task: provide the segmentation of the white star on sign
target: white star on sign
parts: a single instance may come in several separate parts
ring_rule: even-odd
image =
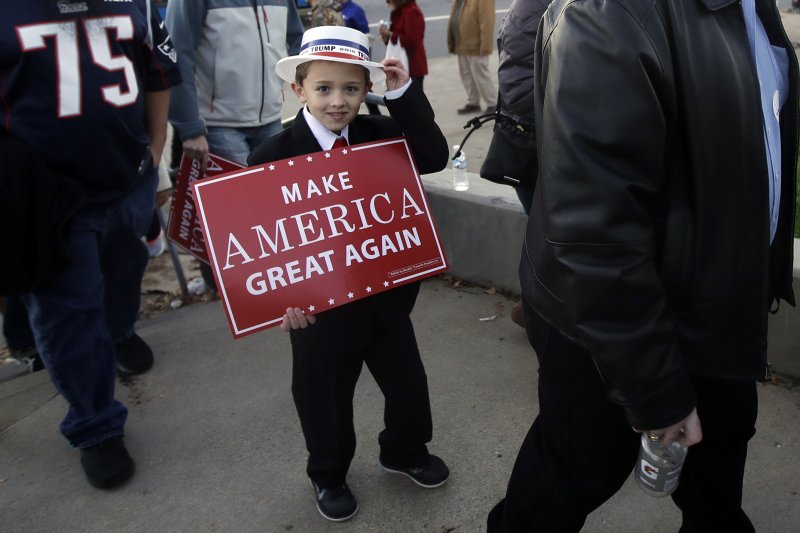
[[[367,288],[366,286],[366,292],[368,292],[368,293],[372,291],[372,289],[369,285]]]
[[[315,311],[315,307],[314,305],[310,305],[308,308],[309,312],[313,312]]]
[[[289,162],[288,160],[288,165],[290,166],[294,166],[294,162],[295,161],[291,160]]]
[[[275,165],[270,164],[269,167],[268,167],[270,171],[276,170],[275,169]]]
[[[389,282],[388,281],[384,281],[384,284],[383,282],[384,287],[388,287],[389,286]]]
[[[343,149],[342,152],[343,156],[344,155],[348,154],[348,150],[347,149]]]
[[[326,152],[325,154],[325,158],[329,158],[331,157],[330,153]]]
[[[332,298],[331,297],[328,301],[329,305],[333,305],[335,302],[336,301]]]
[[[349,292],[347,295],[349,299],[352,299],[354,297],[354,293],[353,292]]]
[[[313,157],[309,156],[305,159],[309,162],[313,161]]]

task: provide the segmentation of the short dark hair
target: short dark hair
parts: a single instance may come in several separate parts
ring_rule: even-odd
[[[313,62],[322,60],[314,60],[301,63],[296,67],[295,81],[298,85],[302,85],[303,81],[307,77],[310,66]],[[362,66],[365,76],[365,85],[369,85],[370,81],[370,73],[367,68]]]

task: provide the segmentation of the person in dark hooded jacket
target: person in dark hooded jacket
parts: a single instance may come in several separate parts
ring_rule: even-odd
[[[498,73],[500,113],[532,128],[534,121],[534,47],[539,23],[543,14],[552,0],[514,0],[503,20],[498,39],[499,63]],[[526,214],[530,212],[535,181],[538,168],[532,168],[529,175],[530,179],[514,187]]]

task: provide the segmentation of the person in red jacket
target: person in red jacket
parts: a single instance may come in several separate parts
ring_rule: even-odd
[[[409,60],[408,70],[411,78],[422,87],[424,76],[428,74],[427,57],[424,44],[425,21],[421,11],[415,0],[386,0],[391,10],[390,27],[380,26],[380,33],[385,45],[391,40],[392,44],[397,44],[398,40],[405,49]]]

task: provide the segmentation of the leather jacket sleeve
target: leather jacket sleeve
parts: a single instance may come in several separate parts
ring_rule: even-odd
[[[561,11],[547,11],[537,42],[536,100],[541,169],[532,216],[538,216],[543,235],[527,235],[527,247],[536,249],[533,269],[536,280],[562,314],[554,322],[569,337],[584,345],[591,352],[611,400],[625,408],[630,423],[636,428],[651,429],[666,427],[686,418],[696,403],[658,271],[658,218],[664,210],[668,145],[673,142],[674,90],[666,31],[660,17],[632,13],[616,2],[579,1],[560,3]]]

